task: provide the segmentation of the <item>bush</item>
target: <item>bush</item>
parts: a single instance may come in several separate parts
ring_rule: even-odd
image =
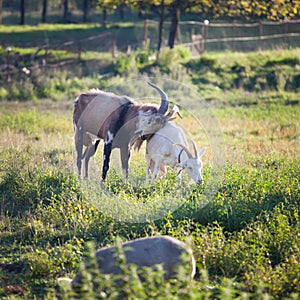
[[[175,47],[174,49],[164,48],[163,49],[159,55],[159,56],[156,63],[158,65],[162,72],[169,73],[173,71],[180,66],[178,62],[189,57],[190,57],[190,50],[184,47]]]
[[[138,67],[141,67],[149,63],[150,59],[151,52],[149,47],[145,46],[144,48],[138,49],[135,53],[135,59]]]
[[[114,64],[114,72],[118,75],[127,75],[130,73],[134,73],[137,69],[136,65],[135,56],[133,55],[119,55],[116,60]]]
[[[177,46],[176,45],[175,50],[177,53],[180,59],[187,59],[191,57],[191,53],[189,48],[182,46]]]

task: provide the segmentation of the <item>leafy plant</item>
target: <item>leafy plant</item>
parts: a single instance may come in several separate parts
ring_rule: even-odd
[[[134,72],[135,69],[136,71],[136,67],[135,56],[133,55],[119,55],[116,60],[114,64],[114,72],[119,75],[127,75],[130,73]]]

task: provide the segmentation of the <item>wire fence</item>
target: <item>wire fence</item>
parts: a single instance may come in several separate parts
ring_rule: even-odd
[[[179,35],[178,37],[181,44],[191,48],[193,54],[196,55],[205,51],[223,51],[227,50],[236,51],[255,51],[281,48],[282,49],[293,48],[300,47],[300,20],[292,20],[294,21],[274,22],[240,23],[233,22],[231,23],[209,23],[208,21],[204,22],[181,22],[180,25]],[[186,31],[190,31],[190,41],[181,40],[181,36],[185,37],[187,36],[180,33]]]
[[[255,51],[271,49],[284,49],[300,47],[300,20],[292,20],[294,21],[276,22],[238,23],[234,22],[230,23],[216,23],[188,21],[179,23],[177,39],[177,45],[182,45],[190,48],[193,57],[201,55],[204,51]],[[23,76],[37,69],[50,68],[62,68],[74,64],[81,60],[83,52],[90,51],[90,49],[97,53],[110,52],[112,57],[116,57],[120,52],[130,53],[131,49],[135,49],[144,45],[146,38],[149,43],[151,49],[155,51],[157,42],[158,22],[148,20],[148,33],[145,37],[145,29],[141,26],[137,26],[132,30],[132,34],[128,36],[121,32],[113,32],[107,31],[82,39],[72,40],[57,44],[50,43],[46,42],[27,58],[22,57],[16,53],[7,52],[7,56],[3,58],[1,64],[0,81],[3,80],[9,81],[19,73]],[[53,61],[52,52],[57,49],[76,54],[68,59],[61,59],[57,57]],[[167,43],[167,37],[169,22],[165,22],[163,39],[165,46]],[[22,63],[21,59],[26,60],[26,64]],[[91,69],[96,66],[90,66]]]

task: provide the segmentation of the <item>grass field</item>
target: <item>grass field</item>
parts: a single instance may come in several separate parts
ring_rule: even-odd
[[[29,57],[46,37],[63,43],[66,36],[83,38],[101,32],[102,28],[97,25],[47,25],[23,27],[1,26],[0,43],[14,47],[13,51],[20,51],[28,60],[21,61],[32,70],[29,76],[22,74],[9,77],[4,71],[1,75],[0,100],[0,298],[17,299],[117,299],[120,292],[111,279],[88,269],[84,263],[88,257],[93,262],[93,248],[114,244],[118,235],[122,241],[148,236],[166,234],[190,243],[196,259],[198,272],[194,281],[189,282],[182,271],[177,281],[163,282],[161,271],[148,273],[146,282],[140,282],[134,271],[123,268],[125,281],[123,289],[128,299],[298,299],[300,295],[300,233],[299,229],[300,169],[300,107],[299,103],[300,75],[299,49],[266,51],[256,53],[218,52],[208,53],[193,59],[187,49],[163,50],[158,60],[153,59],[153,52],[143,48],[127,56],[121,55],[113,59],[110,53],[100,53],[94,49],[83,53],[80,61],[72,51],[51,50],[48,63],[56,66],[52,68],[33,68]],[[184,118],[177,121],[195,141],[199,149],[203,146],[208,147],[203,159],[203,173],[205,184],[201,186],[178,184],[173,171],[153,185],[145,182],[144,147],[140,153],[134,152],[131,158],[129,181],[122,180],[117,151],[113,151],[111,167],[105,187],[99,185],[102,156],[101,148],[92,160],[90,182],[81,181],[75,176],[72,115],[74,98],[81,92],[96,87],[129,95],[135,98],[154,101],[157,96],[145,88],[148,78],[158,80],[168,93],[171,102],[180,105]],[[87,278],[79,296],[66,287],[58,288],[58,277],[73,278],[79,269],[85,269]],[[74,64],[61,67],[55,65],[72,58]],[[131,25],[125,24],[123,39],[132,31]],[[6,57],[5,48],[0,48],[0,57]],[[100,77],[109,71],[111,77]],[[87,279],[94,275],[93,284]],[[33,33],[34,43],[29,43]],[[107,294],[100,293],[103,288]]]
[[[238,107],[227,106],[212,109],[221,126],[226,146],[226,163],[221,183],[206,206],[201,206],[206,187],[189,186],[184,193],[176,193],[176,182],[171,172],[165,180],[160,180],[154,185],[126,183],[122,181],[115,165],[110,169],[107,184],[111,199],[100,193],[99,187],[91,182],[88,189],[75,176],[73,163],[74,157],[72,120],[72,101],[44,101],[34,102],[1,102],[1,142],[0,146],[1,156],[0,190],[2,195],[0,223],[1,257],[1,297],[50,298],[63,293],[57,291],[57,278],[64,276],[73,277],[83,258],[89,241],[93,241],[99,246],[113,243],[117,235],[126,240],[156,234],[167,234],[183,240],[190,236],[200,275],[192,284],[179,280],[170,286],[166,283],[151,288],[150,283],[143,285],[144,296],[152,294],[154,299],[169,297],[176,299],[184,294],[189,299],[216,297],[221,299],[250,298],[261,299],[265,297],[296,299],[299,294],[299,260],[300,256],[299,239],[299,198],[300,194],[299,179],[300,172],[299,147],[300,107],[278,104]],[[171,198],[177,206],[175,211],[171,211],[158,220],[137,219],[136,214],[131,214],[119,219],[109,205],[113,203],[123,212],[136,207],[138,216],[167,202]],[[144,175],[144,165],[142,155],[134,154],[132,160],[132,177],[141,181]],[[204,157],[204,177],[208,184],[212,169],[209,156]],[[195,136],[197,145],[203,143],[190,128],[193,119],[187,115],[181,122]],[[142,298],[133,285],[128,283],[132,299]],[[98,154],[95,165],[100,164],[103,158]],[[110,287],[112,299],[116,288]],[[99,173],[93,173],[93,179],[98,179]]]

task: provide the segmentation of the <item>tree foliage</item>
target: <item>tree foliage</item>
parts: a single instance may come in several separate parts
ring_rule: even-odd
[[[192,11],[201,14],[203,17],[208,15],[212,18],[227,17],[247,19],[252,19],[263,18],[274,20],[287,20],[300,15],[300,0],[276,0],[272,1],[266,0],[262,1],[258,0],[239,1],[241,0],[186,0],[188,1],[173,0],[168,5],[171,18],[171,22],[168,45],[171,49],[174,47],[176,36],[177,35],[180,12]]]
[[[158,34],[157,51],[161,49],[164,24],[165,20],[169,18],[171,22],[169,32],[168,47],[173,48],[176,40],[180,18],[180,14],[185,13],[192,12],[202,18],[217,19],[215,18],[228,17],[234,19],[245,19],[249,20],[268,19],[276,21],[293,19],[300,16],[300,0],[294,0],[219,0],[148,0],[144,1],[140,0],[80,0],[75,1],[63,0],[56,0],[52,1],[42,0],[34,0],[30,2],[30,9],[42,9],[42,15],[41,21],[46,22],[47,8],[51,8],[55,3],[63,8],[63,20],[68,23],[68,15],[69,5],[82,10],[83,15],[82,22],[88,22],[88,8],[94,7],[103,13],[103,18],[102,22],[105,27],[106,19],[108,11],[115,11],[119,8],[121,20],[123,19],[125,6],[130,10],[138,10],[141,16],[143,14],[145,21],[144,36],[146,39],[147,33],[147,23],[148,15],[151,13],[157,16],[159,21],[158,30]],[[3,9],[20,10],[20,23],[25,25],[25,16],[29,8],[28,1],[6,0],[0,0],[0,6],[3,1]],[[1,9],[0,11],[0,21],[1,19]]]
[[[200,4],[201,8],[205,11],[210,12],[213,17],[217,18],[222,16],[226,16],[238,18],[245,18],[249,19],[256,18],[265,18],[275,20],[290,19],[299,16],[300,10],[300,2],[297,0],[276,0],[272,1],[266,0],[261,1],[259,0],[249,0],[245,1],[235,0],[202,0]]]

